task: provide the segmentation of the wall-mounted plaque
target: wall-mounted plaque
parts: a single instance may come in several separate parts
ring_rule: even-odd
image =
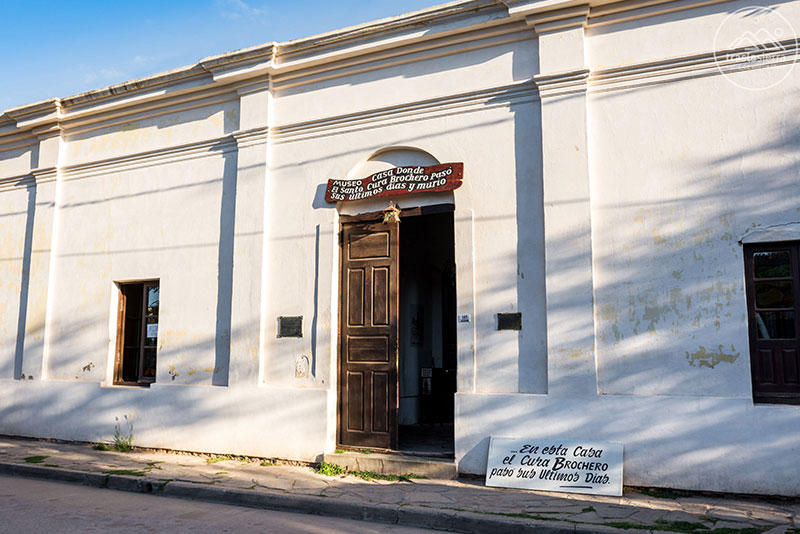
[[[623,445],[619,443],[549,439],[504,438],[492,437],[490,441],[486,475],[486,486],[617,496],[622,496],[623,464]]]
[[[328,181],[325,198],[326,202],[350,201],[414,193],[450,191],[456,189],[462,185],[463,175],[463,163],[449,163],[423,167],[421,166],[397,167],[376,173],[366,178],[354,180],[342,180],[332,179]]]
[[[497,330],[522,330],[522,314],[518,312],[513,313],[497,313]]]
[[[293,337],[302,338],[302,328],[303,316],[280,316],[278,319],[278,338],[287,337]]]

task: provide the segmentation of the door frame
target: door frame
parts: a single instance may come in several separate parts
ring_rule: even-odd
[[[336,446],[351,449],[376,449],[372,447],[361,447],[342,444],[341,439],[342,422],[341,420],[343,399],[340,378],[343,353],[343,343],[344,297],[343,289],[344,277],[343,269],[344,257],[343,228],[345,224],[381,221],[384,215],[384,210],[351,215],[339,215],[338,234],[339,257],[338,266],[338,306],[336,364],[335,373],[337,378],[336,393],[336,421],[335,440]],[[401,208],[400,220],[401,225],[403,218],[417,216],[450,213],[455,217],[455,205],[451,203],[438,204],[405,208]],[[399,395],[399,372],[396,377],[396,390]],[[394,410],[399,409],[399,399],[393,399],[397,405]],[[453,240],[453,246],[455,250],[455,234]],[[397,366],[399,371],[399,350]],[[399,325],[399,309],[397,319]],[[399,337],[397,341],[399,347]]]

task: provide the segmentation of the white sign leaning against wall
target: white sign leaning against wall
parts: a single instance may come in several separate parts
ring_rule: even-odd
[[[622,496],[623,464],[623,447],[621,443],[613,443],[586,441],[573,441],[553,439],[547,440],[528,438],[509,438],[491,437],[486,474],[486,486],[617,496]]]

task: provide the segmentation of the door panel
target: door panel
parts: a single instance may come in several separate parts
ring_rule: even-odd
[[[388,336],[348,336],[347,341],[348,342],[347,353],[348,363],[366,362],[381,363],[389,363],[389,341]]]
[[[363,313],[364,305],[364,269],[350,269],[348,273],[348,292],[349,296],[348,307],[348,325],[353,326],[363,326],[364,322],[364,317]]]
[[[796,386],[800,384],[800,377],[798,373],[798,362],[797,351],[793,349],[784,349],[782,352],[782,360],[783,380],[784,384]]]
[[[342,274],[341,317],[346,318],[341,327],[339,412],[339,442],[344,445],[384,448],[395,448],[397,444],[398,372],[398,224],[366,223],[359,222],[342,225]]]
[[[351,409],[347,411],[347,425],[346,427],[348,431],[364,431],[363,410],[364,391],[363,382],[363,373],[359,372],[347,372],[346,395],[347,402]]]
[[[372,427],[374,431],[383,432],[389,432],[390,395],[390,382],[389,373],[377,371],[372,373],[372,384],[373,388],[372,395],[373,402],[372,417]]]
[[[372,324],[376,326],[389,326],[389,311],[390,307],[389,298],[389,269],[384,267],[380,267],[372,269],[373,287],[372,291],[373,299],[373,320]]]

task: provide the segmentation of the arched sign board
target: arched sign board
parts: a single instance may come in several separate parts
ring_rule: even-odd
[[[330,203],[344,201],[351,201],[415,193],[441,192],[454,190],[461,186],[463,178],[463,163],[448,163],[431,166],[419,166],[397,167],[376,173],[368,177],[357,180],[345,180],[329,179],[327,186],[325,200]]]

